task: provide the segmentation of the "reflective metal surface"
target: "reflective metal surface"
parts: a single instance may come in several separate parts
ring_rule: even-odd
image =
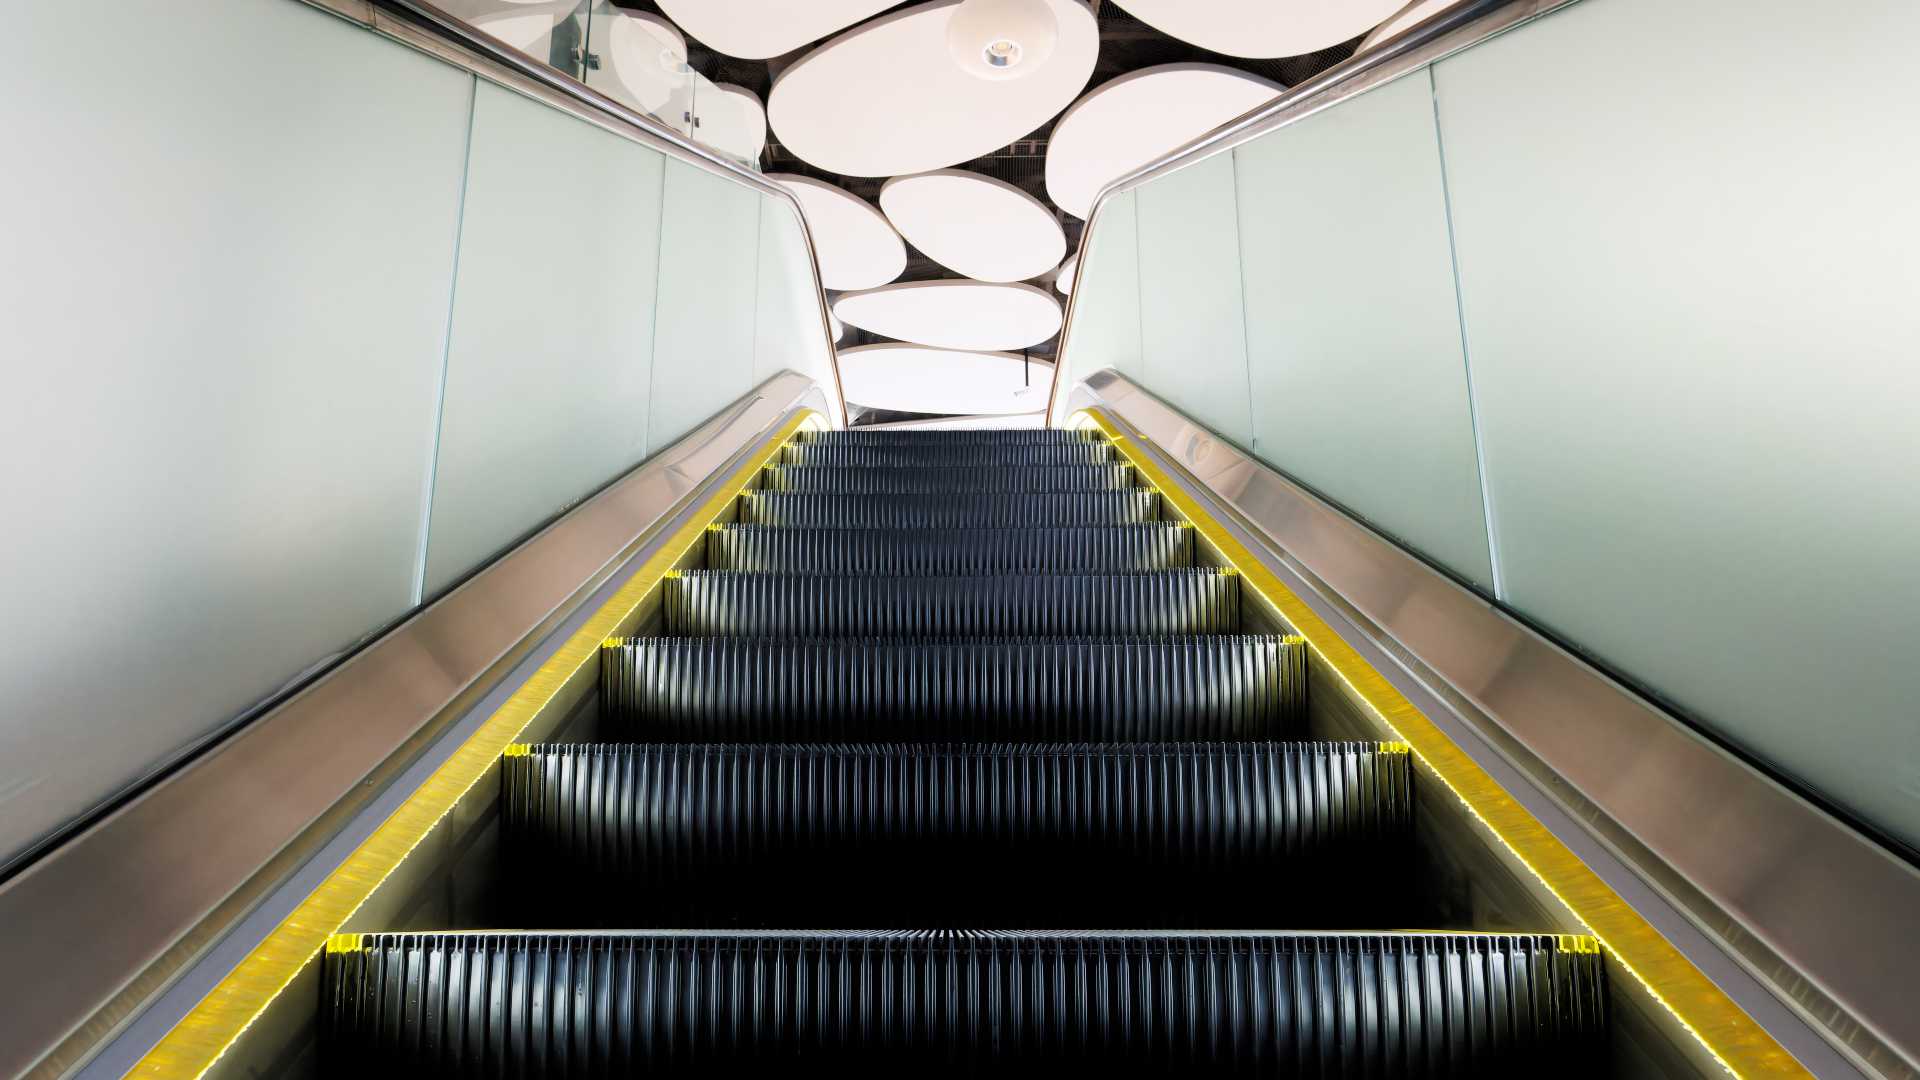
[[[829,306],[821,285],[817,247],[797,199],[786,188],[717,154],[711,150],[557,70],[536,61],[434,5],[416,0],[303,0],[437,56],[446,61],[561,108],[604,128],[700,169],[723,176],[784,204],[797,219],[809,259],[821,328],[834,381],[826,413],[836,426],[844,425],[847,415]]]
[[[1155,179],[1235,147],[1279,127],[1289,125],[1539,15],[1578,0],[1466,0],[1362,55],[1356,56],[1286,90],[1272,100],[1105,184],[1096,196],[1083,230],[1078,266],[1090,267],[1089,253],[1103,209],[1112,198]],[[1060,424],[1069,411],[1063,391],[1071,378],[1069,365],[1057,362],[1046,411],[1050,424]],[[1079,289],[1071,291],[1056,355],[1064,361],[1071,338]]]
[[[1101,407],[1123,420],[1243,518],[1253,532],[1283,553],[1282,560],[1454,714],[1464,731],[1529,782],[1512,792],[1631,902],[1818,1075],[1827,1075],[1805,1043],[1769,1024],[1755,991],[1791,1004],[1796,1018],[1859,1068],[1887,1076],[1920,1075],[1920,1008],[1916,1008],[1915,972],[1920,970],[1920,872],[1431,568],[1193,422],[1113,371],[1102,371],[1074,388],[1067,410]],[[1742,965],[1736,970],[1701,951],[1718,948]],[[1563,833],[1571,828],[1590,834],[1583,846]],[[1623,872],[1643,879],[1638,889],[1616,878]]]
[[[457,716],[477,701],[543,634],[567,616],[713,473],[798,407],[827,410],[827,398],[813,381],[787,372],[590,499],[315,683],[0,887],[0,967],[13,981],[0,1016],[0,1076],[36,1067],[53,1075],[68,1069],[320,847]],[[54,978],[22,979],[29,972],[59,972]]]

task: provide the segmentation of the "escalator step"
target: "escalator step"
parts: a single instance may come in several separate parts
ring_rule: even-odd
[[[821,931],[787,933],[649,930],[618,933],[404,933],[335,935],[321,964],[323,1066],[329,1073],[532,1076],[739,1075],[742,1068],[858,1070],[865,1075],[1081,1075],[1094,1066],[1113,1075],[1249,1073],[1280,1076],[1558,1076],[1595,1074],[1605,1061],[1605,973],[1591,938],[1501,934],[1216,932],[1179,934],[1149,932]]]
[[[1109,440],[1096,429],[985,429],[914,431],[858,429],[827,431],[799,431],[794,436],[794,442],[810,445],[943,445],[966,444],[995,445],[1041,445],[1097,442],[1105,444]]]
[[[975,492],[1046,492],[1119,491],[1136,486],[1134,467],[1123,462],[1091,465],[1003,466],[892,466],[772,465],[762,469],[762,491],[793,492],[875,495]]]
[[[1040,637],[1074,635],[1228,634],[1240,626],[1240,577],[1213,567],[1174,570],[1101,575],[1046,574],[946,577],[829,576],[694,570],[666,578],[663,599],[664,632],[670,636],[983,637]]]
[[[858,495],[810,494],[744,491],[739,499],[740,523],[839,528],[868,527],[907,528],[947,528],[1117,525],[1161,520],[1162,510],[1160,494],[1144,488],[1123,491],[1050,493],[978,493],[899,495],[879,499]]]
[[[1292,735],[1303,719],[1307,690],[1306,648],[1298,639],[1273,636],[1213,636],[1180,639],[1034,639],[1009,641],[791,640],[756,638],[633,638],[607,643],[601,654],[601,707],[623,724],[619,733],[652,741],[894,741],[1047,740],[1104,742],[1278,739]]]
[[[1378,844],[1404,839],[1412,827],[1411,755],[1378,744],[1249,742],[1140,744],[1032,743],[910,744],[551,744],[515,747],[503,760],[502,817],[509,844],[559,855],[598,872],[642,876],[654,882],[702,879],[719,869],[856,860],[876,862],[890,873],[911,862],[949,863],[958,847],[988,856],[999,874],[1012,859],[1060,871],[1136,877],[1143,870],[1268,867],[1282,860],[1342,851],[1378,854]]]
[[[803,529],[750,525],[719,526],[708,532],[705,563],[710,569],[785,573],[931,575],[1013,571],[1139,571],[1182,568],[1193,563],[1193,529],[1171,522],[1101,527],[1062,527],[1038,529]]]
[[[1040,466],[1105,464],[1115,460],[1113,447],[1107,442],[1081,441],[1058,443],[860,443],[809,443],[791,442],[781,449],[781,463],[791,465],[885,466]]]

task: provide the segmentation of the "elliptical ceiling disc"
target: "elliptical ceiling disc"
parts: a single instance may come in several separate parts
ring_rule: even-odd
[[[939,348],[978,351],[1021,349],[1041,343],[1060,331],[1062,307],[1052,294],[1029,285],[943,280],[895,284],[839,297],[832,312],[844,322],[882,336]]]
[[[703,143],[742,160],[757,161],[765,148],[767,126],[764,109],[756,95],[742,87],[724,83],[714,85],[711,91],[695,93],[695,107],[701,123],[695,135]]]
[[[1352,39],[1391,16],[1406,0],[1113,0],[1133,16],[1168,35],[1221,54],[1247,58],[1276,58],[1310,53]]]
[[[1463,0],[1415,0],[1370,31],[1356,49],[1356,55],[1370,51],[1386,40],[1394,37],[1433,16],[1454,6]]]
[[[975,173],[949,169],[888,180],[879,194],[880,207],[906,241],[938,263],[968,277],[987,282],[1010,282],[1038,276],[1052,268],[1065,252],[1065,236],[1052,211],[1044,203],[1009,183]]]
[[[1044,406],[1053,373],[1052,364],[1002,352],[970,352],[896,343],[884,343],[839,350],[838,357],[840,375],[848,402],[876,409],[937,414],[1024,414]]]
[[[1055,280],[1055,289],[1064,295],[1071,293],[1077,269],[1078,253],[1070,257],[1061,265]]]
[[[676,96],[685,97],[689,76],[683,69],[688,55],[683,35],[662,17],[645,13],[613,12],[593,16],[589,28],[589,50],[602,57],[603,70],[588,72],[588,83],[648,112],[659,115]]]
[[[1095,197],[1102,186],[1270,100],[1285,87],[1232,68],[1202,63],[1177,63],[1147,68],[1115,78],[1084,96],[1060,118],[1049,139],[1045,168],[1046,189],[1054,204],[1083,220],[1090,212]]]
[[[706,46],[726,55],[748,59],[766,59],[786,54],[889,8],[898,0],[660,0],[659,7],[676,23]]]
[[[929,172],[983,156],[1033,132],[1059,113],[1086,87],[1100,44],[1095,18],[1080,0],[1047,0],[1058,21],[1058,39],[1052,54],[1030,73],[1008,80],[986,80],[969,75],[951,58],[946,37],[947,21],[960,0],[932,0],[861,25],[815,49],[781,73],[768,95],[769,124],[783,146],[808,163],[837,174],[874,177]]]
[[[810,177],[778,173],[766,175],[766,179],[780,183],[793,193],[799,202],[817,249],[823,288],[838,290],[870,289],[891,282],[905,270],[907,259],[905,245],[881,212],[862,199],[834,185]]]

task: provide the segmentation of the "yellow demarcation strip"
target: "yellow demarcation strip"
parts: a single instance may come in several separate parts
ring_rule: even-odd
[[[1369,664],[1171,476],[1098,409],[1076,413],[1106,434],[1148,484],[1193,525],[1247,584],[1271,602],[1321,662],[1351,688],[1410,749],[1597,939],[1604,950],[1663,1004],[1720,1064],[1739,1077],[1811,1077],[1810,1073],[1478,765]]]
[[[165,1077],[201,1077],[325,948],[342,946],[330,940],[522,734],[597,657],[603,642],[643,605],[648,596],[761,469],[813,414],[804,410],[789,420],[764,449],[746,461],[640,569],[384,822],[135,1066],[135,1075]]]

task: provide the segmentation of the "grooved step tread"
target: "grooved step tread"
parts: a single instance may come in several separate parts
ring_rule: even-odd
[[[1306,685],[1306,648],[1296,640],[1272,636],[1223,635],[1191,638],[948,641],[731,638],[633,638],[610,643],[601,652],[602,708],[616,726],[610,732],[651,741],[949,741],[954,740],[1189,741],[1287,738],[1303,720]]]
[[[706,559],[708,569],[783,573],[933,575],[1052,570],[1062,572],[1143,571],[1186,567],[1193,563],[1193,530],[1182,524],[1157,522],[1112,526],[933,530],[921,529],[840,529],[742,525],[721,526],[708,531]]]
[[[1105,492],[904,494],[879,499],[866,496],[749,491],[739,497],[740,523],[816,527],[964,528],[977,527],[1032,527],[1128,524],[1161,520],[1163,509],[1159,493],[1145,489]]]
[[[1083,1075],[1093,1067],[1117,1075],[1247,1073],[1302,1076],[1579,1076],[1604,1059],[1606,1010],[1600,956],[1591,939],[1499,934],[1383,934],[861,931],[766,933],[632,931],[610,933],[340,934],[328,944],[321,970],[326,1067],[339,1073],[377,1062],[417,1075],[494,1074],[563,1077],[634,1073],[736,1075],[744,1068],[860,1070],[869,1075]]]
[[[781,464],[794,465],[912,466],[1028,466],[1105,464],[1118,460],[1113,446],[1104,442],[1082,441],[1058,443],[1000,444],[990,443],[902,444],[898,443],[836,444],[789,443],[781,452]]]
[[[724,571],[688,571],[666,580],[662,612],[668,636],[1011,637],[1228,633],[1240,625],[1240,578],[1214,567],[1108,574],[1002,574],[990,576],[919,577],[835,576]]]
[[[966,492],[1048,492],[1117,491],[1135,487],[1138,480],[1133,466],[1124,462],[1081,465],[963,466],[896,466],[768,465],[761,470],[761,491],[873,495],[961,493]]]

